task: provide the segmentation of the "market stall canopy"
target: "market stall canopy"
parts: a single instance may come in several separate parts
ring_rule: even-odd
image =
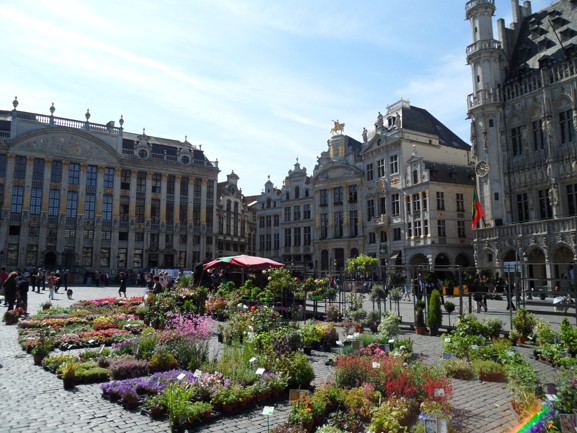
[[[256,256],[244,255],[237,255],[239,256],[220,257],[204,265],[204,270],[221,267],[233,267],[253,269],[274,268],[279,268],[285,265],[270,259]]]

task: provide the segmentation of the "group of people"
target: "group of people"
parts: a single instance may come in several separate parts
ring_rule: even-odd
[[[4,305],[9,310],[13,310],[18,307],[22,308],[24,310],[24,314],[27,314],[28,300],[28,295],[30,284],[30,273],[13,271],[9,273],[7,272],[5,267],[0,268],[0,280],[5,302]]]

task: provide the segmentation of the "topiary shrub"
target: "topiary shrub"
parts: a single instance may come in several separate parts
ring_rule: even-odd
[[[439,329],[442,324],[441,296],[439,291],[436,288],[432,293],[429,302],[429,314],[427,320],[427,324],[429,327],[431,335],[437,335]]]

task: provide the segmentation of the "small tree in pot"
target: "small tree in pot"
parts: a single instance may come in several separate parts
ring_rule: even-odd
[[[427,332],[427,328],[425,324],[424,316],[424,312],[422,307],[418,307],[416,311],[415,328],[416,333],[421,335],[426,333]]]
[[[440,292],[436,289],[434,289],[431,295],[429,302],[429,314],[427,319],[427,323],[429,327],[431,335],[437,335],[439,329],[442,324],[442,320],[441,299]]]

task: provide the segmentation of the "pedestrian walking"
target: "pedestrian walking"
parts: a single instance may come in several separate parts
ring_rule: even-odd
[[[120,282],[120,286],[118,291],[119,295],[119,297],[122,297],[123,294],[125,298],[127,297],[126,293],[127,287],[126,279],[126,275],[124,272],[120,272],[119,276]]]
[[[48,278],[47,278],[49,293],[49,299],[52,300],[54,299],[55,287],[56,284],[58,280],[58,278],[55,273],[56,272],[51,272]]]

